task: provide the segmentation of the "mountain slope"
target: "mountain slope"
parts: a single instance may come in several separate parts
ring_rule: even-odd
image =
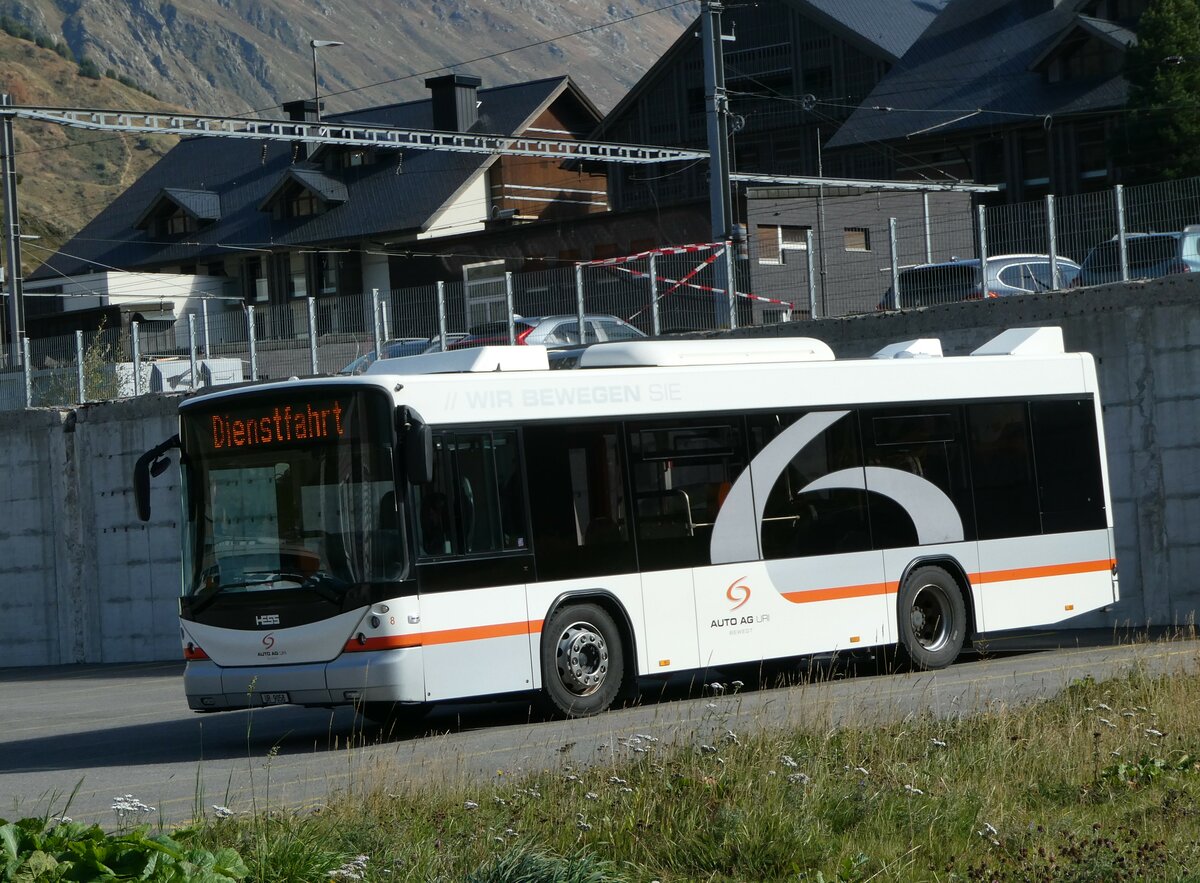
[[[330,112],[422,96],[425,75],[449,70],[481,76],[487,86],[567,73],[604,109],[613,105],[698,13],[698,3],[672,0],[416,0],[189,0],[185,3],[144,0],[2,0],[0,11],[40,32],[65,39],[77,57],[92,59],[101,70],[114,69],[168,100],[197,111],[237,115],[276,108],[281,102],[313,95],[311,39],[340,40],[346,45],[319,50],[321,89]],[[556,38],[587,29],[575,37]]]
[[[23,268],[26,274],[53,250],[59,246],[150,167],[177,142],[175,137],[140,138],[132,135],[99,133],[16,119],[14,126],[18,211],[22,233],[41,237],[23,243]],[[107,77],[96,79],[81,76],[79,67],[50,50],[0,32],[0,82],[16,104],[94,107],[136,107],[151,110],[179,110]]]

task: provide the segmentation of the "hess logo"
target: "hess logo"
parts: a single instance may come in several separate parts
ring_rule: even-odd
[[[280,623],[280,619],[279,614],[264,614],[255,616],[255,623],[260,626],[278,626]]]
[[[737,610],[750,600],[751,594],[751,588],[742,582],[746,577],[739,577],[726,590],[726,596],[733,606],[729,610]]]

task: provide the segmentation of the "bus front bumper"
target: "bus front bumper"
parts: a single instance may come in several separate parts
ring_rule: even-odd
[[[342,654],[331,662],[223,667],[209,660],[188,660],[184,675],[184,685],[189,707],[196,711],[216,711],[284,704],[319,706],[357,705],[366,702],[423,702],[425,698],[422,661],[419,647]]]

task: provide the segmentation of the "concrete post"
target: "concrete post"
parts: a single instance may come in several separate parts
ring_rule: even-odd
[[[661,332],[661,323],[659,305],[659,299],[657,279],[657,254],[651,253],[649,259],[650,302],[652,334],[657,337]]]
[[[32,367],[30,355],[30,343],[28,337],[21,337],[21,354],[23,358],[24,394],[26,408],[32,408]]]
[[[726,240],[724,246],[724,260],[726,272],[726,287],[728,300],[729,320],[729,327],[732,331],[737,328],[737,297],[735,277],[734,252],[731,241]]]
[[[1048,252],[1050,263],[1051,287],[1058,290],[1060,281],[1055,213],[1055,204],[1053,194],[1046,194],[1045,201]]]
[[[899,273],[899,263],[897,245],[897,219],[891,216],[888,221],[889,239],[889,255],[891,283],[897,311],[902,308]]]
[[[309,339],[310,372],[314,376],[318,375],[319,371],[317,319],[315,298],[310,296],[307,300],[307,312]]]
[[[1114,186],[1114,194],[1119,246],[1119,264],[1121,281],[1129,282],[1129,272],[1128,249],[1123,186],[1119,184]]]
[[[373,320],[372,324],[374,347],[377,359],[382,357],[383,347],[383,341],[380,323],[380,301],[378,288],[373,288],[371,293],[372,315]]]
[[[256,343],[255,316],[255,309],[254,305],[247,305],[246,312],[247,331],[250,365],[250,377],[251,381],[258,381],[258,374]]]
[[[980,204],[977,208],[978,246],[978,254],[980,265],[980,296],[986,298],[987,294],[987,262],[988,256],[986,230],[986,207]]]
[[[86,385],[84,365],[85,354],[84,345],[84,336],[82,330],[77,330],[75,333],[77,356],[77,402],[81,404],[86,402]]]
[[[506,309],[508,320],[508,333],[509,345],[516,345],[515,318],[513,281],[513,275],[511,271],[505,271],[505,287]]]
[[[142,388],[140,354],[140,344],[139,323],[135,321],[130,323],[131,331],[131,345],[132,351],[131,356],[133,368],[133,384],[134,396],[142,396]]]
[[[582,264],[576,263],[575,268],[576,300],[579,340],[581,344],[586,342],[585,337],[585,310],[583,276],[583,269]]]
[[[194,391],[197,387],[197,372],[198,368],[197,355],[196,318],[194,313],[188,313],[189,360],[190,365],[189,380],[189,390]]]
[[[448,348],[447,331],[447,308],[445,290],[445,283],[438,280],[436,290],[438,325],[441,350],[444,351]]]
[[[929,192],[923,192],[923,209],[925,244],[925,263],[933,263],[932,246],[931,223],[929,200]]]
[[[812,228],[808,226],[805,231],[806,265],[809,308],[809,317],[813,319],[817,318],[817,294],[814,255],[814,238]]]

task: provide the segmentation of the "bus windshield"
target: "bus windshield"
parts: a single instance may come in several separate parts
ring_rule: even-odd
[[[287,401],[258,397],[214,402],[213,406],[188,408],[182,415],[186,509],[183,594],[204,598],[222,594],[307,589],[334,601],[350,586],[401,579],[406,561],[395,488],[389,402],[370,392],[298,395],[293,389]]]

